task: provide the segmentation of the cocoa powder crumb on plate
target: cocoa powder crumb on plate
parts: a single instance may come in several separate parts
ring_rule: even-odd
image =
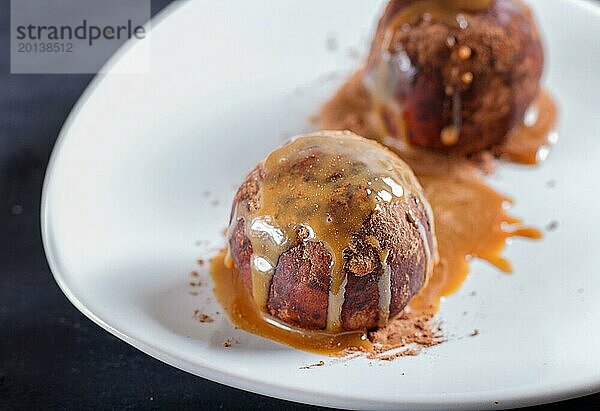
[[[314,367],[320,367],[325,365],[325,362],[322,360],[316,363],[304,366],[299,367],[299,369],[310,369]]]
[[[240,342],[235,339],[231,338],[227,338],[222,344],[223,347],[228,348],[235,344],[240,344],[238,343]]]
[[[375,331],[369,333],[368,337],[373,344],[373,351],[367,354],[367,358],[390,361],[400,357],[418,355],[425,348],[432,347],[445,341],[440,324],[434,318],[433,314],[428,312],[420,313],[414,313],[409,310],[405,310],[395,318],[386,326]]]
[[[193,315],[196,320],[202,323],[211,323],[214,321],[213,318],[208,315],[201,312],[201,311],[197,309],[195,310],[194,311],[194,315]]]

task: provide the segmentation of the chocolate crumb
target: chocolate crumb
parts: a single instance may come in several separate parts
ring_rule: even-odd
[[[318,362],[317,363],[304,366],[299,367],[299,369],[311,369],[309,368],[324,366],[325,364],[326,363],[322,360]]]
[[[368,337],[373,344],[373,352],[367,354],[367,358],[388,361],[401,357],[418,355],[423,349],[437,345],[445,341],[441,331],[441,326],[435,321],[432,313],[426,312],[413,312],[406,310],[390,321],[388,325],[375,331],[369,333]]]
[[[199,294],[199,293],[194,291],[190,291],[189,294],[193,296],[198,296]]]
[[[480,333],[481,332],[477,329],[474,329],[470,334],[470,336],[474,337],[475,336],[479,335]]]
[[[553,220],[546,226],[546,230],[549,231],[553,231],[557,229],[558,227],[558,221]]]
[[[382,361],[392,361],[398,358],[408,356],[415,356],[419,354],[420,353],[420,349],[408,348],[406,349],[395,353],[389,354],[381,354],[376,357],[378,359]]]
[[[212,317],[201,312],[199,312],[201,311],[197,309],[195,310],[194,311],[194,315],[193,315],[196,320],[202,323],[211,323],[214,321]]]
[[[236,340],[232,338],[227,338],[222,344],[223,347],[228,348],[235,344],[236,344],[240,343]]]
[[[200,274],[196,271],[192,271],[191,274],[192,277],[198,277],[199,275]]]
[[[203,266],[205,262],[204,259],[198,259],[197,262],[198,265]]]

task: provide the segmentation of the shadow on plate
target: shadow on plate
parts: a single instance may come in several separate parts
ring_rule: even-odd
[[[182,281],[181,286],[177,284],[141,298],[140,302],[143,310],[154,320],[170,332],[182,337],[200,341],[212,347],[223,349],[239,351],[278,351],[292,349],[285,346],[248,333],[242,330],[236,329],[229,321],[221,306],[217,303],[212,292],[212,283],[205,281],[203,286],[193,290],[199,295],[191,295],[188,284]],[[199,318],[203,315],[209,316],[213,322],[201,322]],[[201,278],[205,280],[209,275],[204,273]]]

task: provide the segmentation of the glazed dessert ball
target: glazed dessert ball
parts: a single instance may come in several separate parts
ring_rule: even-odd
[[[393,153],[378,143],[347,132],[330,131],[300,136],[272,152],[245,178],[234,199],[228,233],[228,248],[230,260],[237,270],[251,298],[264,315],[282,323],[306,330],[319,330],[334,333],[349,330],[365,330],[384,325],[401,311],[427,280],[437,259],[433,217],[420,185],[409,167]]]
[[[379,23],[366,68],[364,82],[380,109],[382,125],[388,134],[405,140],[413,145],[463,153],[475,153],[503,142],[509,131],[521,121],[526,110],[538,93],[543,64],[543,50],[537,28],[529,9],[519,0],[391,0]]]

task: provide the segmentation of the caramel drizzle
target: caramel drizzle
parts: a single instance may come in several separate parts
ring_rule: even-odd
[[[386,110],[392,110],[399,121],[397,136],[407,142],[407,130],[402,121],[402,102],[398,95],[407,94],[417,70],[400,44],[393,44],[394,34],[397,30],[408,30],[422,19],[431,19],[442,21],[459,30],[466,30],[469,22],[463,12],[481,12],[490,8],[495,0],[421,0],[409,4],[396,13],[387,24],[381,36],[375,39],[375,45],[379,44],[380,52],[376,63],[365,73],[364,84],[371,94],[374,106],[373,115],[373,122],[378,131],[378,135],[387,136],[391,134],[386,122],[385,115]],[[450,84],[446,86],[446,94],[451,96],[452,112],[452,124],[444,127],[440,134],[441,143],[448,146],[454,145],[458,142],[462,126],[462,118],[461,87],[467,87],[473,82],[473,73],[465,72],[460,75],[458,66],[456,69],[457,84]],[[461,60],[468,60],[471,55],[471,50],[467,46],[462,46],[456,50]],[[455,36],[450,35],[446,42],[449,48],[453,48],[457,45]]]
[[[300,329],[283,324],[262,311],[258,307],[250,296],[239,274],[233,265],[226,252],[221,252],[211,260],[210,269],[214,284],[214,292],[219,302],[226,312],[232,323],[243,330],[258,335],[305,350],[327,355],[335,355],[350,347],[367,351],[371,351],[373,347],[365,332],[330,333],[325,331],[313,331]]]
[[[331,278],[327,316],[327,331],[339,333],[347,278],[344,274],[344,251],[351,242],[353,234],[359,232],[362,224],[377,209],[379,204],[407,201],[413,197],[419,199],[421,188],[408,167],[392,153],[374,142],[359,137],[351,133],[337,132],[320,132],[296,138],[286,145],[272,152],[261,165],[266,175],[260,187],[260,207],[254,212],[249,212],[247,204],[241,203],[235,208],[233,222],[244,218],[246,234],[250,239],[253,249],[251,264],[253,299],[261,311],[266,313],[271,281],[280,255],[301,241],[315,240],[320,241],[329,248],[332,257]],[[436,254],[435,243],[429,244],[427,233],[420,220],[415,219],[426,255],[426,277],[432,272]],[[383,278],[380,289],[381,319],[389,318],[390,281]],[[388,251],[379,247],[384,277],[390,275],[386,272]],[[336,199],[359,198],[344,204],[336,204]],[[433,214],[426,207],[431,222]],[[299,164],[298,172],[292,169]]]
[[[380,259],[382,263],[382,271],[378,282],[379,300],[379,315],[378,324],[380,327],[386,325],[389,319],[391,300],[391,269],[387,261],[389,254],[389,250],[382,250],[378,247],[380,251]]]

